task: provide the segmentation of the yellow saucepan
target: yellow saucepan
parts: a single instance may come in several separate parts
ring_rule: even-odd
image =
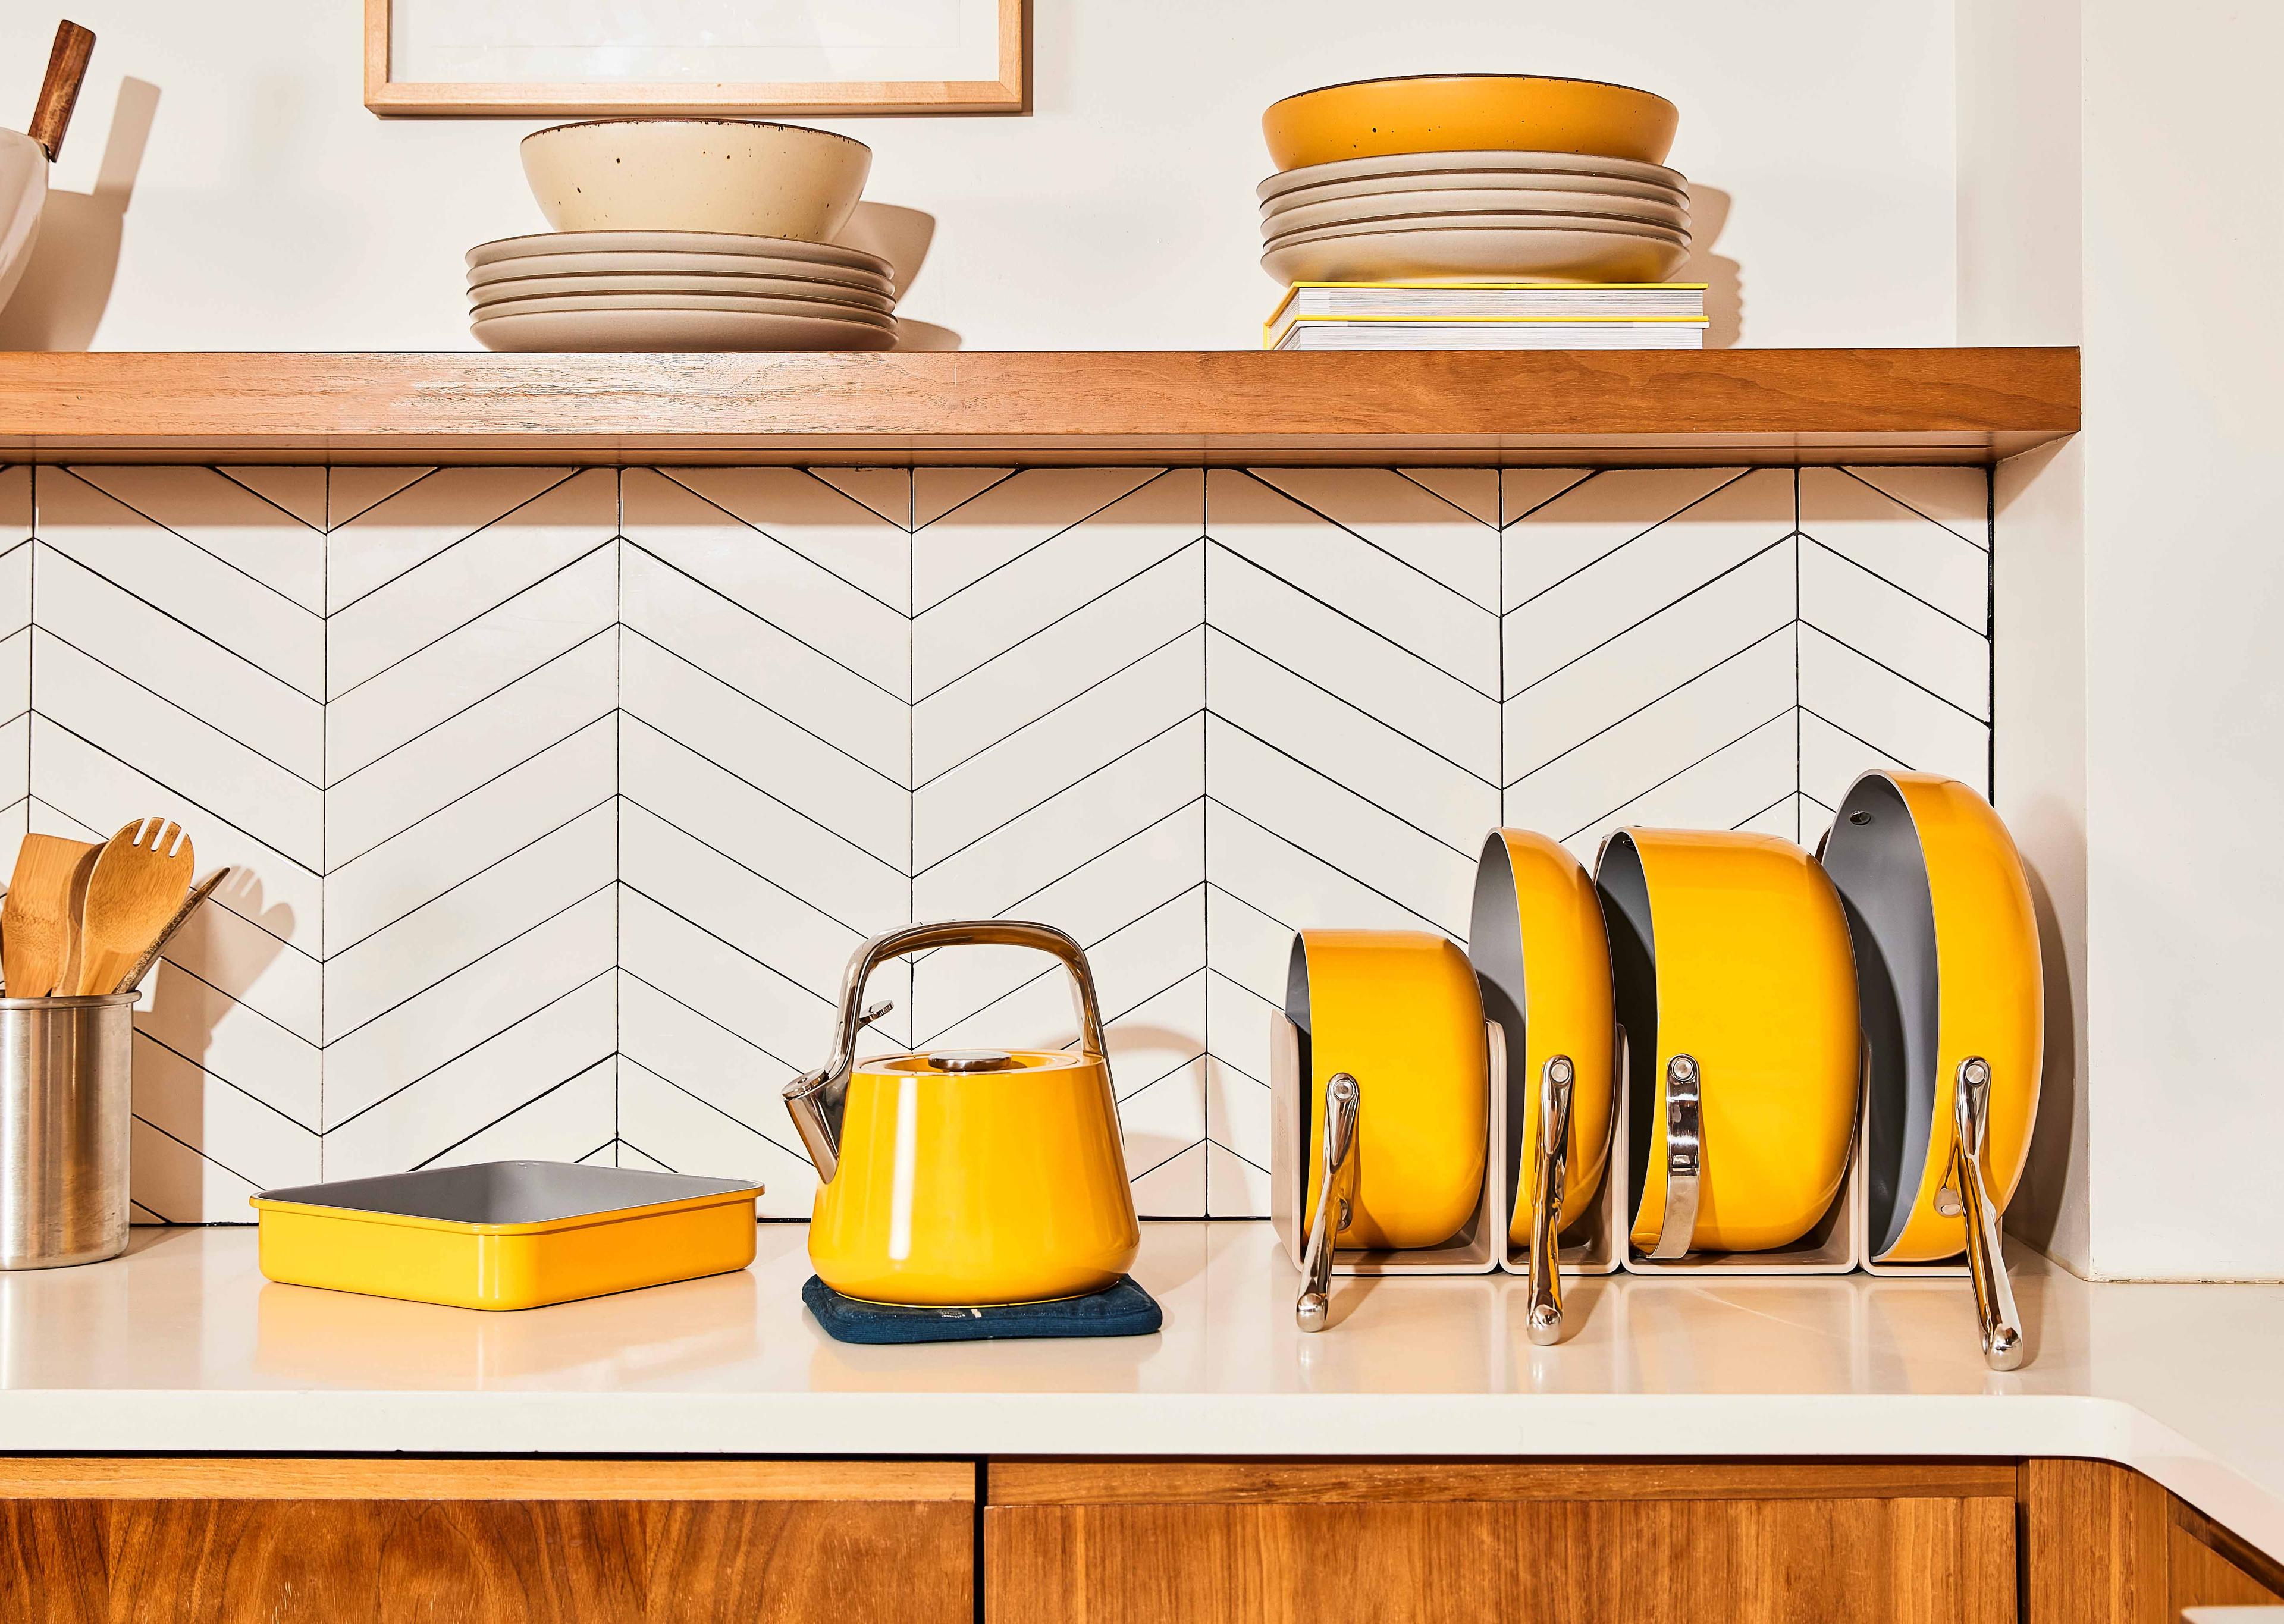
[[[1296,935],[1289,963],[1286,1011],[1300,1033],[1309,1138],[1304,1214],[1315,1214],[1323,1182],[1326,1119],[1338,1077],[1354,1079],[1353,1142],[1344,1176],[1350,1185],[1349,1222],[1336,1229],[1338,1245],[1347,1247],[1407,1249],[1437,1245],[1459,1232],[1481,1201],[1488,1152],[1489,1058],[1481,993],[1467,957],[1454,943],[1430,933],[1310,929]]]
[[[1957,1256],[1969,1243],[1965,1213],[1941,1197],[1952,1178],[1961,1067],[1976,1059],[1989,1067],[1983,1177],[1996,1211],[2003,1212],[2022,1175],[2038,1106],[2043,1045],[2043,983],[2039,945],[2024,868],[2006,826],[1984,799],[1961,783],[1934,774],[1879,771],[1864,774],[1848,792],[1826,844],[1822,862],[1846,902],[1856,939],[1860,995],[1873,1066],[1866,1128],[1871,1250],[1877,1261],[1926,1261]]]
[[[1787,840],[1751,833],[1624,829],[1607,839],[1598,857],[1597,879],[1609,927],[1618,1019],[1630,1036],[1630,1158],[1638,1202],[1631,1233],[1634,1247],[1662,1259],[1693,1250],[1746,1252],[1781,1248],[1801,1239],[1830,1209],[1846,1171],[1858,1103],[1861,1044],[1850,934],[1836,892],[1810,854]]]

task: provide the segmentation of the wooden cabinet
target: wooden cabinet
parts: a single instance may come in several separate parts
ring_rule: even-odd
[[[2259,1554],[2147,1478],[2124,1467],[2095,1461],[2038,1459],[2023,1463],[2022,1497],[2029,1560],[2024,1615],[2028,1624],[2173,1624],[2186,1607],[2284,1604],[2284,1565]]]
[[[2014,1464],[1266,1464],[1124,1462],[992,1464],[984,1518],[985,1617],[989,1624],[1215,1624],[1215,1620],[1346,1624],[1357,1620],[1543,1624],[1769,1624],[1836,1620],[2006,1624],[2016,1619]]]
[[[974,1618],[973,1464],[169,1459],[104,1461],[58,1459],[0,1463],[0,1619],[33,1624],[724,1624],[780,1620],[963,1624]]]
[[[2093,1461],[1857,1462],[1037,1461],[950,1462],[0,1458],[0,1622],[30,1624],[2175,1624],[2181,1608],[2284,1601],[2284,1569],[2134,1472]]]

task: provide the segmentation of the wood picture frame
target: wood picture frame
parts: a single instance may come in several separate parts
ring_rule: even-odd
[[[889,78],[716,82],[420,80],[392,76],[393,8],[414,4],[450,4],[452,0],[364,0],[364,105],[377,115],[538,117],[721,115],[810,115],[894,113],[1028,113],[1030,110],[1030,0],[988,0],[997,20],[995,77],[958,79]]]

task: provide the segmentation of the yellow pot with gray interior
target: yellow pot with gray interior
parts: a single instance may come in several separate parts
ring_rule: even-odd
[[[1662,1259],[1693,1251],[1750,1252],[1783,1248],[1803,1238],[1830,1209],[1847,1170],[1859,1089],[1861,1045],[1851,942],[1837,893],[1810,854],[1787,840],[1745,832],[1624,829],[1603,842],[1596,870],[1610,937],[1618,1020],[1630,1035],[1630,1162],[1637,1203],[1630,1236],[1635,1249]]]
[[[1404,1249],[1439,1245],[1462,1229],[1481,1201],[1488,1151],[1489,1055],[1481,993],[1467,956],[1455,944],[1433,933],[1310,929],[1296,935],[1289,961],[1286,1011],[1299,1033],[1308,1137],[1304,1214],[1316,1214],[1323,1187],[1327,1116],[1341,1139],[1342,1092],[1354,1089],[1352,1142],[1334,1176],[1344,1183],[1348,1221],[1335,1223],[1337,1245],[1352,1248]]]

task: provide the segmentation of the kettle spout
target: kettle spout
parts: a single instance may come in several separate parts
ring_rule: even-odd
[[[799,1137],[822,1183],[830,1183],[838,1167],[837,1136],[831,1106],[841,1102],[830,1098],[832,1073],[817,1072],[803,1074],[785,1088],[784,1097]]]

